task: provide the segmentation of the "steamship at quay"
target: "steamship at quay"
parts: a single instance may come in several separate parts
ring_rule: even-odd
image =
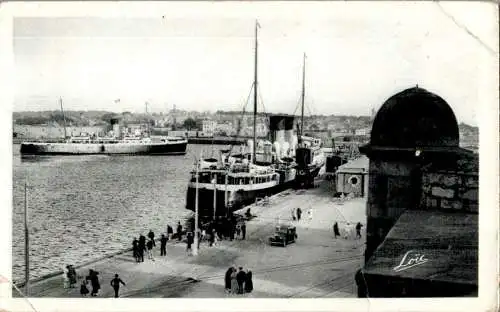
[[[57,143],[47,142],[22,142],[20,148],[20,152],[22,156],[39,155],[185,155],[188,143],[186,138],[172,137],[165,137],[151,138],[148,131],[145,133],[137,132],[133,134],[128,134],[122,133],[119,121],[118,119],[111,119],[111,123],[113,130],[109,132],[107,136],[103,137],[82,133],[78,136],[72,136],[68,138],[65,133],[65,141]],[[62,99],[61,102],[61,111],[62,109]]]
[[[195,212],[196,207],[196,192],[198,192],[198,209],[200,216],[224,216],[249,204],[294,186],[296,177],[296,164],[294,160],[294,152],[297,145],[297,136],[293,134],[293,122],[294,118],[290,116],[275,115],[269,117],[270,125],[270,134],[268,140],[259,140],[255,147],[252,140],[248,140],[246,146],[241,146],[240,152],[231,154],[230,150],[221,151],[219,159],[213,158],[199,159],[196,165],[198,170],[192,170],[187,192],[186,208]]]
[[[207,159],[199,158],[195,165],[196,169],[191,172],[186,198],[186,208],[192,211],[197,211],[201,217],[218,216],[225,216],[247,204],[255,202],[258,198],[264,198],[286,188],[291,187],[295,181],[296,173],[294,155],[297,142],[297,137],[293,135],[294,116],[274,115],[269,116],[269,139],[257,141],[256,128],[258,89],[257,72],[258,48],[257,33],[259,24],[255,24],[255,60],[254,67],[255,73],[252,87],[253,91],[253,140],[248,140],[247,145],[241,147],[240,153],[232,153],[232,148],[226,151],[221,151],[219,159],[211,158]]]

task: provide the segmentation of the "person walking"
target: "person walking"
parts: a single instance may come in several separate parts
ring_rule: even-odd
[[[362,225],[359,221],[356,225],[355,230],[356,228],[356,237],[357,239],[361,239],[362,235],[361,237],[361,231]]]
[[[250,293],[254,290],[253,289],[252,273],[253,272],[247,269],[246,275],[245,286],[245,291],[246,293]]]
[[[144,252],[146,249],[146,240],[145,236],[141,235],[140,235],[139,239],[138,248],[138,257],[140,261],[140,262],[144,262]]]
[[[238,294],[243,294],[244,292],[244,283],[246,279],[246,274],[242,267],[239,267],[239,271],[237,274],[236,278],[238,286]]]
[[[337,222],[335,222],[333,226],[334,237],[337,238],[337,236],[341,236],[339,231],[339,227]]]
[[[200,249],[200,245],[202,234],[200,228],[199,227],[197,233],[196,233],[198,238],[197,243],[197,247],[198,251]]]
[[[241,228],[239,224],[237,224],[236,227],[235,232],[236,230],[236,239],[239,239],[241,234]]]
[[[75,268],[72,266],[74,265],[68,265],[68,272],[69,284],[69,288],[75,288],[75,284],[77,283],[77,274]]]
[[[118,274],[115,274],[114,280],[113,278],[110,283],[114,290],[115,296],[113,297],[117,298],[119,297],[119,293],[120,283],[124,285],[125,286],[126,284],[120,279]]]
[[[245,240],[246,234],[246,223],[243,221],[241,225],[242,240]]]
[[[140,262],[139,251],[139,241],[134,236],[133,245],[133,257],[135,258],[136,262]]]
[[[69,273],[68,266],[63,266],[63,288],[69,288]]]
[[[178,241],[180,242],[182,239],[182,226],[179,220],[177,227],[177,233]]]
[[[155,241],[154,239],[155,235],[153,231],[152,232],[151,228],[148,234],[148,238],[153,242],[153,247],[157,246],[155,245]]]
[[[300,207],[298,207],[297,210],[296,215],[297,213],[297,220],[300,221],[301,219],[302,211]]]
[[[97,296],[98,292],[100,288],[100,285],[98,277],[98,272],[91,269],[89,271],[89,275],[85,278],[88,280],[90,280],[90,282],[92,289],[91,296]]]
[[[152,250],[154,243],[154,241],[153,240],[149,240],[147,243],[147,245],[148,259],[149,259],[153,261],[155,260],[153,256]]]
[[[234,267],[229,267],[225,274],[224,282],[225,284],[225,290],[227,293],[231,293],[231,276],[233,272]]]
[[[214,228],[213,232],[212,237],[213,235],[213,246],[217,246],[218,244],[219,239],[218,237],[218,233]]]
[[[169,225],[167,225],[167,236],[169,240],[171,240],[173,235],[173,228]]]
[[[235,295],[236,293],[237,295],[238,289],[237,276],[237,272],[236,268],[233,268],[231,275],[231,294]]]
[[[188,255],[188,256],[192,256],[192,246],[194,238],[193,237],[192,232],[188,232],[187,235],[187,243],[186,251]]]
[[[85,297],[86,297],[89,292],[87,285],[87,280],[85,279],[83,279],[81,285],[80,290],[80,294]]]
[[[166,256],[166,247],[168,238],[163,234],[162,234],[160,242],[161,243],[160,247],[161,253],[160,255],[162,256]]]

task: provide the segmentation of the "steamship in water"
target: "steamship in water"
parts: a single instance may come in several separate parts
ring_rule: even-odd
[[[196,169],[191,172],[191,178],[188,184],[186,200],[186,208],[193,211],[196,209],[196,193],[198,189],[198,209],[200,217],[219,216],[224,216],[248,204],[292,186],[295,181],[296,172],[294,158],[294,153],[297,139],[293,134],[294,117],[290,116],[274,115],[269,117],[270,137],[266,140],[257,141],[255,127],[253,140],[248,140],[247,145],[241,148],[240,152],[232,154],[230,150],[221,152],[220,159],[199,159],[195,165]],[[258,90],[257,77],[257,23],[255,33],[255,74],[253,86],[253,95],[254,109],[253,116],[255,125],[257,113],[257,94]]]
[[[318,176],[320,172],[326,170],[326,158],[322,149],[321,139],[309,137],[303,135],[304,106],[305,98],[305,64],[306,56],[304,53],[303,64],[302,95],[301,98],[302,103],[301,114],[301,123],[298,129],[300,129],[299,141],[299,145],[295,152],[297,165],[297,185],[307,187],[312,186],[314,182],[314,178]]]
[[[20,153],[24,155],[115,155],[182,155],[186,153],[187,143],[187,139],[175,137],[162,137],[153,140],[150,136],[148,131],[145,133],[136,133],[133,135],[122,135],[119,123],[116,118],[110,121],[114,128],[107,137],[98,137],[84,133],[79,136],[71,137],[67,139],[66,134],[66,127],[64,124],[65,132],[65,142],[58,143],[36,142],[21,142]],[[61,104],[62,111],[62,100],[60,100]]]

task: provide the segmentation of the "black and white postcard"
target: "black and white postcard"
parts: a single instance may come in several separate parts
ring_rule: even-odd
[[[364,311],[381,310],[492,311],[498,308],[498,59],[498,5],[485,2],[259,2],[186,2],[3,3],[0,11],[3,90],[3,204],[0,308],[6,311],[190,310],[237,311]]]

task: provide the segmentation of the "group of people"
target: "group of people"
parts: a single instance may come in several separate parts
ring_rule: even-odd
[[[303,212],[301,208],[299,207],[297,208],[293,208],[291,211],[292,220],[295,221],[300,221],[302,217]],[[307,217],[311,222],[313,215],[313,211],[312,209],[308,209],[306,213],[307,213]]]
[[[74,288],[76,283],[77,283],[77,274],[75,268],[72,266],[74,265],[67,265],[63,268],[63,272],[64,288]]]
[[[80,294],[85,297],[90,293],[92,296],[96,297],[101,287],[98,276],[100,274],[96,271],[91,269],[89,271],[89,275],[84,278],[81,285],[80,290]],[[120,278],[118,274],[115,274],[114,278],[111,280],[110,284],[114,290],[114,297],[117,298],[119,297],[119,292],[120,284],[126,285]],[[88,282],[90,281],[92,291],[90,292],[88,288]]]
[[[144,262],[144,253],[146,250],[149,259],[153,261],[155,260],[153,254],[153,248],[156,247],[155,234],[151,229],[147,235],[149,239],[146,243],[146,237],[141,234],[138,239],[135,237],[132,244],[133,246],[133,256],[137,262]],[[168,224],[166,233],[161,234],[160,241],[160,256],[167,256],[167,242],[174,238],[173,228]],[[183,236],[182,231],[182,226],[179,220],[177,227],[176,237],[180,242]]]
[[[99,272],[96,271],[92,269],[89,269],[89,273],[82,281],[82,283],[80,289],[80,293],[82,296],[86,296],[89,292],[88,285],[89,280],[91,285],[92,291],[90,292],[91,296],[97,296],[98,292],[99,292],[100,286],[99,277],[98,279]]]
[[[226,272],[225,277],[225,290],[228,294],[237,295],[253,292],[252,272],[247,269],[246,271],[241,267],[237,270],[235,266],[231,266]]]
[[[155,236],[154,232],[151,229],[148,235],[149,240],[146,243],[146,238],[145,236],[141,234],[138,239],[134,238],[132,245],[133,245],[133,255],[137,263],[138,262],[144,262],[144,252],[146,251],[149,259],[154,261],[153,252],[152,254],[152,249],[156,246],[154,238]]]
[[[361,228],[364,226],[359,222],[358,222],[355,227],[356,235],[355,239],[361,239],[362,235],[361,234]],[[343,237],[342,236],[340,232],[338,222],[335,222],[333,226],[333,231],[335,239],[336,238],[339,236],[339,237]],[[346,238],[347,240],[348,236],[347,230],[344,235],[345,240]],[[350,223],[347,223],[347,228],[351,227],[350,226]]]
[[[234,215],[231,216],[226,218],[224,217],[217,217],[205,227],[206,233],[215,233],[217,239],[222,240],[228,239],[231,241],[235,239],[246,240],[246,224],[244,220],[240,220],[238,221]]]

